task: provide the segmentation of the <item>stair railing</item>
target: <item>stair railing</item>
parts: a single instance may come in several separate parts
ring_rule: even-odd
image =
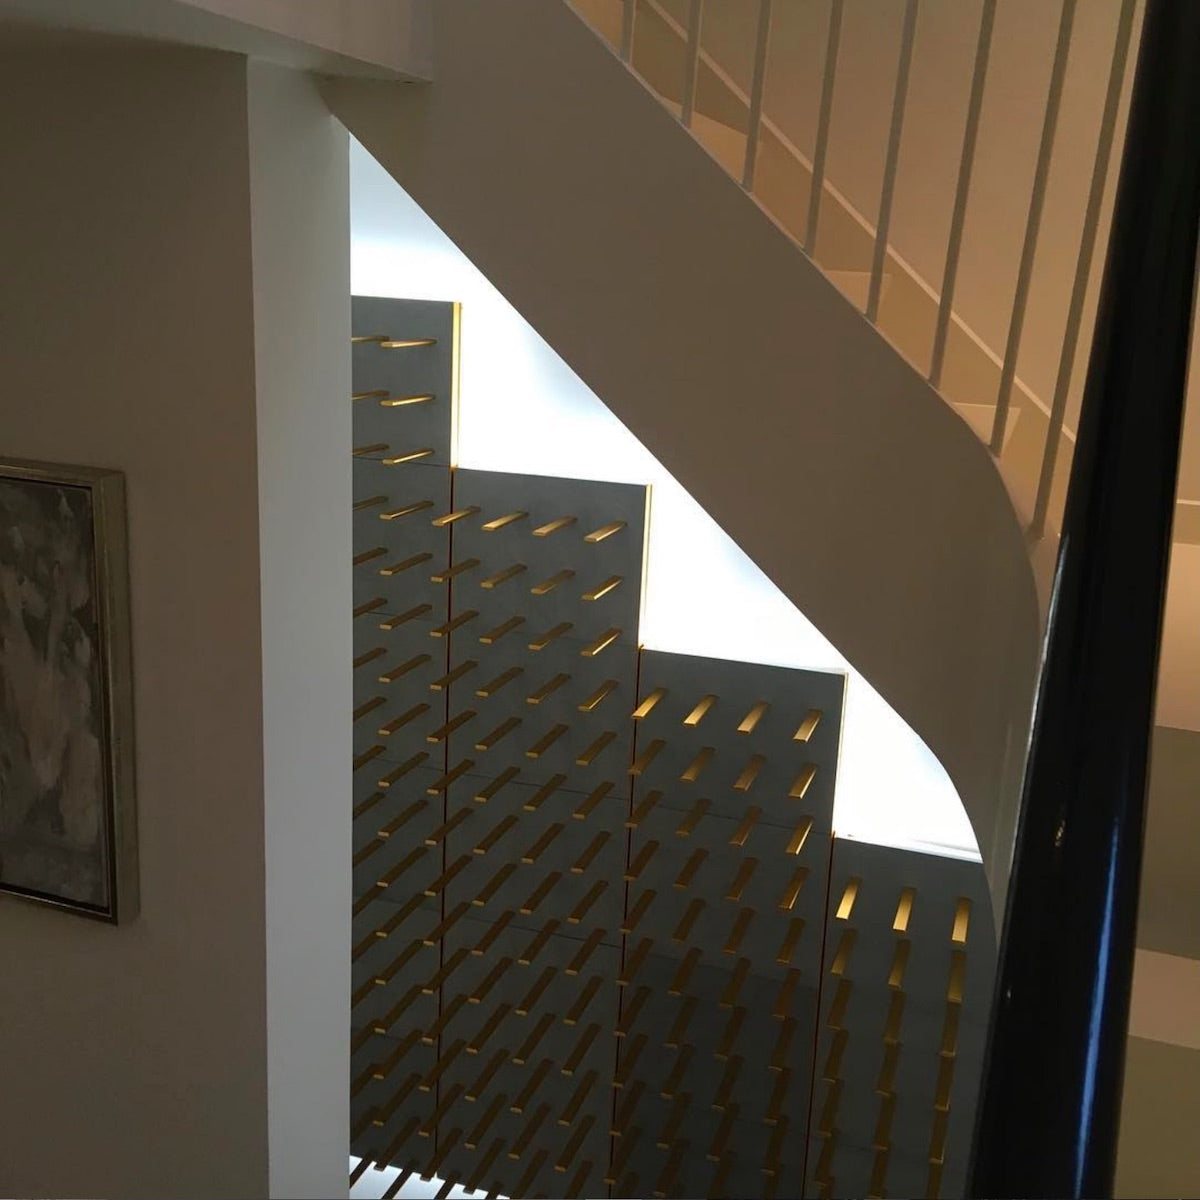
[[[766,99],[770,72],[787,70],[786,54],[773,37],[773,0],[747,5],[746,38],[752,64],[743,88],[705,46],[706,19],[716,10],[697,0],[569,0],[603,34],[606,23],[615,49],[649,87],[671,102],[683,125],[703,140],[699,79],[707,72],[744,106],[745,146],[738,166],[727,160],[726,167],[810,257],[820,258],[819,239],[830,201],[849,213],[873,242],[865,294],[854,298],[868,318],[890,337],[884,294],[887,270],[907,272],[933,309],[929,344],[897,346],[950,402],[993,408],[991,420],[980,434],[1008,474],[1019,506],[1035,540],[1055,525],[1075,434],[1066,423],[1079,343],[1090,336],[1087,314],[1094,248],[1102,230],[1106,181],[1117,132],[1138,0],[1110,0],[1118,7],[1104,103],[1096,113],[1096,149],[1085,203],[1070,297],[1052,317],[1063,321],[1064,336],[1054,380],[1039,381],[1040,397],[1017,374],[1035,280],[1045,204],[1054,166],[1060,111],[1077,29],[1078,0],[1059,0],[1059,19],[1031,184],[1027,211],[1003,346],[992,350],[971,328],[957,304],[982,115],[988,95],[997,0],[982,0],[940,288],[920,278],[891,239],[891,222],[898,181],[914,57],[921,40],[921,0],[904,0],[881,181],[874,220],[863,216],[827,176],[839,68],[843,66],[845,0],[802,0],[805,5],[828,14],[816,105],[811,159],[798,149],[775,122]],[[789,211],[785,200],[760,186],[762,144],[765,134],[793,154],[810,178],[801,211]],[[947,375],[947,350],[955,339],[989,362],[997,377],[994,395],[965,394]],[[681,78],[665,82],[651,76],[648,56],[640,52],[653,27],[673,31],[682,61]],[[1016,395],[1038,427],[1037,446],[1023,445],[1020,465],[1009,464]],[[613,20],[605,22],[606,5],[613,6]],[[953,63],[938,67],[952,73]]]
[[[1200,6],[1192,0],[1148,0],[1109,248],[1067,501],[1004,929],[975,1142],[971,1195],[983,1197],[1112,1196],[1135,941],[1147,774],[1180,447],[1200,216],[1200,73]]]

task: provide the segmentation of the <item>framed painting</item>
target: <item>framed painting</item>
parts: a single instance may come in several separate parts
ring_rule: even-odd
[[[0,892],[115,923],[130,920],[138,911],[128,576],[123,474],[115,471],[0,459]]]

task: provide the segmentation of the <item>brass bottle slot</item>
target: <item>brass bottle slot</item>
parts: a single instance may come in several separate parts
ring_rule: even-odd
[[[793,1005],[795,993],[801,977],[802,971],[793,968],[788,970],[778,992],[772,1016],[778,1020],[785,1020],[789,1018]]]
[[[733,924],[730,934],[723,948],[723,952],[731,955],[737,953],[747,930],[754,916],[754,910],[744,907],[739,913]]]
[[[684,942],[689,938],[695,923],[705,906],[704,901],[698,897],[691,900],[672,937],[676,942]]]
[[[915,889],[911,887],[904,887],[901,892],[892,927],[895,932],[902,933],[907,932],[915,896]]]
[[[595,1117],[589,1114],[579,1125],[568,1141],[554,1167],[556,1172],[565,1174],[574,1160],[595,1122]]]
[[[698,1002],[695,997],[690,996],[684,999],[664,1043],[664,1048],[678,1050],[683,1044],[683,1039],[697,1006]]]
[[[502,887],[517,868],[517,863],[505,863],[487,882],[486,886],[471,903],[477,908],[483,908]]]
[[[911,941],[901,938],[896,941],[893,957],[888,979],[888,986],[892,989],[899,989],[903,987],[904,978],[911,949]]]
[[[464,759],[432,785],[426,789],[428,795],[441,795],[455,782],[474,767],[474,760]]]
[[[735,781],[733,785],[734,791],[747,792],[752,786],[766,761],[763,755],[752,755],[746,766]]]
[[[532,915],[544,901],[562,877],[562,872],[555,871],[548,875],[519,908],[520,913],[527,916]]]
[[[652,989],[644,985],[637,988],[632,1002],[623,1010],[621,1018],[614,1030],[614,1036],[621,1038],[627,1037],[634,1025],[641,1010],[652,993]]]
[[[377,507],[388,502],[388,496],[379,494],[353,502],[352,511],[355,513],[368,510],[372,508]]]
[[[441,691],[446,689],[478,666],[476,660],[466,660],[454,669],[430,683],[430,691]]]
[[[944,1165],[949,1119],[949,1112],[944,1110],[935,1112],[929,1150],[929,1162],[938,1166]]]
[[[447,636],[479,616],[478,611],[468,609],[444,624],[430,630],[430,637],[441,638]]]
[[[676,1061],[665,1081],[659,1094],[664,1100],[672,1100],[680,1094],[679,1089],[688,1074],[688,1069],[691,1065],[691,1061],[696,1055],[695,1049],[690,1046],[684,1046],[676,1057]]]
[[[527,568],[524,564],[515,563],[480,582],[480,588],[493,590],[509,580],[525,572]]]
[[[353,808],[353,820],[356,821],[381,802],[384,798],[383,792],[375,792]]]
[[[789,921],[788,930],[775,960],[782,965],[789,965],[796,947],[804,931],[805,923],[803,919],[793,918]]]
[[[565,974],[569,976],[576,976],[580,973],[593,952],[603,939],[606,931],[595,927],[565,969]]]
[[[504,817],[474,848],[473,853],[478,856],[482,856],[492,849],[501,838],[518,824],[517,818],[511,814]]]
[[[832,1038],[829,1052],[824,1065],[822,1077],[828,1081],[840,1081],[842,1061],[848,1040],[848,1032],[845,1028],[836,1030]]]
[[[625,822],[626,829],[637,829],[661,799],[663,794],[661,790],[650,790]]]
[[[478,1054],[483,1047],[511,1010],[510,1005],[502,1003],[494,1010],[492,1014],[468,1044],[466,1050],[468,1054]]]
[[[684,719],[682,723],[684,726],[693,727],[697,726],[705,717],[717,700],[717,695],[707,693]]]
[[[523,674],[523,669],[518,667],[510,667],[499,675],[476,690],[476,695],[481,698],[490,698],[506,685],[519,677]]]
[[[525,757],[532,759],[541,758],[562,736],[568,732],[569,727],[564,724],[556,724],[525,751]]]
[[[572,1077],[581,1064],[588,1050],[600,1031],[601,1025],[592,1023],[578,1039],[574,1048],[561,1067],[561,1074]]]
[[[526,995],[514,1010],[518,1016],[527,1017],[537,1004],[557,973],[555,967],[547,966]]]
[[[385,452],[390,448],[388,444],[384,443],[375,443],[352,448],[352,457],[364,457]]]
[[[640,720],[648,716],[668,693],[666,688],[659,687],[655,689],[636,707],[631,715],[633,720]]]
[[[957,950],[952,952],[951,967],[947,991],[947,999],[949,1003],[961,1004],[963,1000],[966,964],[966,956],[965,952]]]
[[[696,782],[715,754],[715,748],[707,746],[701,748],[693,760],[680,776],[682,782]]]
[[[609,646],[613,644],[620,638],[622,631],[615,627],[607,630],[594,641],[580,650],[580,656],[594,658]]]
[[[423,1045],[435,1045],[446,1029],[466,1003],[466,997],[461,994],[457,994],[444,1004],[440,1017],[430,1028],[422,1032],[421,1041]],[[471,1052],[468,1044],[467,1053]]]
[[[788,799],[804,799],[817,772],[815,764],[806,764],[797,777],[788,793]]]
[[[769,1070],[777,1072],[785,1069],[798,1024],[795,1018],[788,1017],[782,1022],[769,1065]]]
[[[517,1182],[513,1194],[520,1196],[530,1196],[534,1179],[538,1176],[549,1156],[549,1151],[542,1149],[536,1152],[525,1171]],[[509,1151],[509,1158],[513,1157],[513,1152]],[[544,1106],[548,1113],[550,1106]]]
[[[560,924],[557,919],[552,918],[546,922],[543,927],[520,955],[517,960],[521,966],[530,966],[545,947],[549,940]]]
[[[417,1131],[419,1136],[431,1139],[438,1130],[446,1116],[464,1090],[463,1084],[455,1083],[445,1090],[439,1103],[427,1121]],[[448,1138],[444,1139],[449,1145],[453,1145],[455,1139]],[[457,1136],[461,1136],[461,1130],[456,1130]]]
[[[626,1050],[620,1056],[619,1064],[614,1076],[613,1087],[621,1090],[627,1086],[635,1071],[636,1064],[648,1041],[646,1033],[640,1033],[628,1041]]]
[[[546,829],[521,857],[521,862],[526,865],[534,865],[541,856],[563,830],[564,826],[560,824],[553,824]]]
[[[629,986],[645,962],[653,945],[653,938],[646,937],[641,940],[631,956],[627,960],[616,981],[619,986]]]
[[[387,389],[378,389],[352,393],[350,398],[352,403],[363,399],[385,397],[390,394]]]
[[[600,734],[576,759],[576,765],[582,767],[589,767],[604,749],[616,739],[616,732],[607,731]]]
[[[827,1138],[832,1136],[835,1129],[837,1115],[843,1089],[843,1081],[839,1078],[829,1081],[825,1099],[816,1132],[818,1137]]]
[[[598,785],[572,814],[573,819],[584,820],[589,816],[612,789],[614,785],[610,782],[606,781]]]
[[[508,957],[503,957],[493,966],[491,970],[477,986],[474,992],[468,996],[468,1002],[472,1004],[479,1004],[483,1002],[494,987],[507,971],[514,961]]]
[[[573,627],[572,622],[561,622],[539,637],[528,643],[528,649],[535,652],[539,652],[547,647],[558,638],[570,631]]]
[[[469,1150],[475,1150],[503,1107],[507,1097],[506,1093],[498,1093],[492,1100],[485,1112],[471,1132],[464,1141],[464,1147]],[[467,1089],[465,1095],[468,1100],[477,1100],[482,1093],[482,1089],[477,1090],[473,1089]],[[500,1061],[498,1054],[491,1062],[498,1065]],[[491,1063],[488,1070],[492,1070]]]
[[[633,933],[645,915],[657,894],[654,889],[649,889],[641,894],[638,901],[629,912],[627,916],[619,927],[620,932],[627,936]]]
[[[424,889],[424,894],[429,897],[437,896],[456,878],[459,873],[469,865],[472,860],[470,855],[462,855],[432,883]]]
[[[381,789],[387,790],[412,770],[428,759],[428,753],[423,751],[408,759],[376,782]]]
[[[461,712],[446,722],[441,726],[426,736],[426,743],[437,744],[447,740],[450,735],[474,718],[477,714],[475,710],[468,709]]]
[[[377,610],[386,604],[386,599],[383,597],[377,597],[353,608],[352,618],[357,618]]]
[[[395,396],[388,396],[379,400],[379,406],[386,408],[393,408],[410,406],[434,401],[437,397],[431,393],[418,393]]]
[[[424,844],[431,847],[435,846],[443,840],[470,816],[473,810],[468,808],[459,809],[455,815],[443,823],[432,833],[424,838]]]
[[[935,1109],[940,1112],[949,1112],[955,1064],[955,1058],[940,1058],[935,1099]]]
[[[514,767],[507,767],[496,778],[482,788],[474,796],[474,800],[479,803],[485,803],[492,799],[505,785],[517,777],[519,773],[518,769]]]
[[[379,519],[389,521],[399,519],[433,507],[433,500],[421,500],[378,515]]]
[[[482,562],[477,558],[467,558],[445,569],[430,576],[430,582],[437,584],[446,583],[480,566]]]
[[[423,994],[434,995],[447,979],[468,956],[470,951],[465,947],[460,947],[422,987]]]
[[[903,991],[894,991],[890,998],[888,1012],[884,1027],[883,1040],[885,1044],[899,1043],[906,999]]]
[[[799,742],[808,742],[817,728],[823,715],[822,711],[815,709],[810,709],[793,735],[793,740]]]
[[[480,511],[479,506],[469,506],[464,508],[448,512],[432,519],[431,523],[434,527],[443,528],[451,525]]]
[[[384,556],[387,552],[387,548],[383,546],[378,546],[373,548],[359,553],[353,556],[353,566],[357,567],[380,557]]]
[[[957,945],[966,945],[967,939],[971,904],[970,900],[964,897],[959,897],[956,904],[954,923],[951,938],[952,942]]]
[[[639,755],[629,769],[629,774],[636,777],[642,775],[666,745],[664,739],[653,739]]]
[[[384,696],[375,696],[354,709],[352,716],[352,721],[355,722],[386,703]]]
[[[562,584],[568,581],[575,576],[575,571],[568,569],[563,569],[534,586],[530,590],[532,595],[539,596],[544,596]]]
[[[619,687],[618,680],[605,680],[594,693],[578,706],[580,712],[591,712],[608,696]]]
[[[694,946],[686,954],[680,964],[668,988],[668,994],[677,996],[682,994],[695,967],[701,956],[701,951]]]
[[[626,870],[623,877],[626,882],[636,881],[659,848],[659,842],[651,840],[644,845]]]
[[[540,537],[546,537],[577,522],[576,516],[564,516],[532,530],[533,536]]]
[[[597,880],[586,894],[567,917],[568,924],[580,924],[587,912],[607,887],[607,880]]]
[[[623,1196],[633,1196],[637,1194],[636,1189],[628,1185],[637,1179],[637,1175],[622,1176],[627,1164],[640,1137],[640,1130],[635,1126],[624,1135],[620,1147],[604,1177],[604,1182],[617,1189],[616,1194]],[[621,1179],[619,1186],[617,1179]]]
[[[527,511],[518,510],[486,522],[481,525],[482,532],[493,532],[501,530],[529,516]]]
[[[698,848],[688,859],[674,883],[674,887],[682,889],[691,885],[696,873],[708,854],[707,848]]]
[[[598,601],[619,587],[624,580],[622,576],[612,575],[594,588],[582,594],[581,599],[586,602]]]
[[[901,1046],[899,1042],[885,1043],[882,1065],[876,1084],[876,1092],[885,1096],[893,1094]]]
[[[566,775],[560,773],[552,776],[521,806],[526,813],[536,811],[567,779]]]
[[[378,681],[385,684],[393,682],[409,672],[431,661],[431,656],[427,654],[418,654],[378,677]]]
[[[493,1141],[473,1172],[468,1178],[465,1185],[466,1190],[473,1192],[478,1190],[484,1177],[490,1169],[504,1148],[505,1142],[502,1137],[497,1137]]]
[[[730,845],[740,848],[744,846],[761,813],[761,809],[756,806],[751,806],[747,809],[742,821],[729,840]]]
[[[747,1011],[744,1006],[739,1005],[734,1008],[727,1022],[721,1038],[714,1052],[714,1056],[717,1061],[727,1061],[730,1057],[745,1019]]]
[[[675,1098],[667,1122],[659,1136],[656,1146],[661,1150],[668,1150],[679,1141],[679,1136],[684,1120],[688,1114],[692,1099],[691,1093],[680,1093]],[[665,1195],[671,1183],[667,1182],[660,1193]],[[686,1141],[683,1146],[687,1146]]]
[[[781,1115],[777,1119],[768,1143],[765,1161],[761,1169],[766,1174],[773,1177],[777,1176],[781,1167],[781,1156],[789,1125],[789,1118],[785,1115]]]
[[[423,448],[409,451],[382,459],[383,465],[388,466],[401,465],[433,456],[435,452],[434,448]]]
[[[747,714],[737,726],[737,732],[745,734],[752,734],[770,707],[769,703],[765,701],[760,701],[753,705]]]
[[[580,855],[570,868],[572,874],[583,874],[590,866],[600,851],[609,842],[611,834],[607,831],[603,831],[595,836],[591,842]]]
[[[432,604],[422,604],[414,607],[401,614],[388,619],[380,624],[379,628],[386,632],[391,632],[408,621],[424,615],[432,611]]]
[[[512,910],[505,909],[487,929],[476,945],[472,948],[471,952],[474,957],[481,957],[485,956],[510,922],[513,916]],[[514,864],[506,864],[506,868],[515,869]]]
[[[491,749],[510,733],[520,726],[522,722],[520,718],[510,717],[475,743],[475,750],[482,752]]]
[[[842,894],[836,914],[836,920],[850,920],[862,881],[857,877],[852,877],[847,883]]]
[[[689,1149],[688,1141],[673,1140],[666,1164],[655,1185],[653,1192],[654,1197],[665,1197],[669,1194],[673,1194],[674,1185],[682,1162],[683,1156]],[[668,1127],[677,1129],[684,1109],[680,1109],[679,1121],[673,1121],[673,1125]]]
[[[381,577],[390,578],[432,559],[433,555],[427,552],[423,552],[379,569],[378,573]]]
[[[853,928],[847,928],[842,934],[837,947],[831,969],[831,974],[838,976],[844,975],[857,937],[857,930]]]
[[[811,818],[805,817],[798,824],[787,844],[786,853],[793,855],[798,855],[802,852],[813,827],[813,822]]]
[[[601,542],[612,536],[628,526],[626,521],[614,521],[599,528],[585,535],[585,542],[593,544]]]
[[[728,1009],[734,1007],[750,968],[750,962],[748,958],[743,957],[738,959],[731,977],[718,1002],[719,1007]]]
[[[582,1078],[566,1107],[557,1120],[558,1125],[568,1127],[573,1124],[587,1096],[598,1079],[598,1073],[594,1070],[589,1070]]]
[[[378,986],[385,986],[424,948],[420,938],[413,940],[378,974],[373,979],[373,985]]]
[[[514,615],[484,634],[480,635],[479,640],[481,644],[491,645],[497,642],[508,633],[525,623],[525,617]]]
[[[445,936],[458,920],[470,910],[470,902],[464,901],[457,904],[451,912],[422,938],[423,945],[430,947],[436,946],[441,939]]]
[[[597,993],[603,982],[601,976],[593,976],[564,1016],[564,1024],[570,1026],[576,1025]]]
[[[774,1126],[779,1123],[782,1113],[783,1105],[789,1091],[792,1071],[785,1069],[777,1074],[767,1106],[763,1122],[769,1126]]]
[[[712,1106],[715,1111],[724,1111],[728,1108],[743,1062],[742,1057],[734,1055],[728,1059],[717,1087]]]
[[[557,690],[571,679],[570,675],[563,673],[558,673],[526,698],[527,704],[536,706],[544,701]]]
[[[714,1195],[726,1194],[726,1186],[718,1187],[719,1177],[723,1175],[727,1177],[734,1160],[733,1155],[726,1155],[726,1149],[741,1107],[734,1102],[725,1107],[721,1121],[715,1134],[707,1156],[710,1161],[722,1163],[709,1194]]]
[[[778,905],[779,910],[787,912],[792,911],[808,876],[808,867],[799,867],[794,873],[789,882]]]
[[[939,1053],[942,1057],[949,1058],[956,1057],[961,1006],[951,1003],[947,1008],[943,1026],[942,1037]]]
[[[707,812],[710,806],[710,800],[702,797],[695,802],[690,812],[680,824],[676,831],[677,837],[688,837],[694,832],[701,819]]]
[[[412,339],[392,339],[388,338],[378,339],[382,349],[405,349],[427,347],[437,344],[437,338],[428,337]]]

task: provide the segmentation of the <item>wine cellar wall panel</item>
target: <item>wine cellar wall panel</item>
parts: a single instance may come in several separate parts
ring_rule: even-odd
[[[401,1173],[372,1194],[395,1194],[414,1173],[506,1196],[770,1196],[886,1194],[958,1187],[994,951],[980,865],[837,840],[832,826],[846,678],[842,675],[644,650],[639,639],[650,502],[648,487],[455,467],[458,307],[447,303],[353,298],[354,852],[351,1131],[355,1184],[389,1167]],[[896,905],[911,892],[905,951],[896,951]],[[969,904],[970,969],[960,966],[963,903]],[[845,930],[853,929],[853,956],[836,959]],[[843,918],[837,908],[854,879],[857,899]],[[904,995],[904,1026],[895,1026],[895,995]],[[906,956],[899,986],[893,954]]]

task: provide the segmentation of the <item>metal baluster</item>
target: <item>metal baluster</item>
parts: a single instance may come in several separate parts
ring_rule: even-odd
[[[1063,0],[1059,30],[1047,99],[1044,122],[1032,186],[1031,199],[1004,356],[990,445],[993,454],[999,455],[1002,451],[1033,267],[1069,51],[1076,0]]]
[[[892,118],[886,155],[872,268],[865,316],[874,324],[877,320],[882,288],[883,269],[886,257],[892,207],[914,44],[919,0],[907,0],[902,28],[900,49],[893,102]]]
[[[759,0],[759,5],[755,57],[750,101],[749,122],[742,185],[747,190],[752,190],[762,125],[762,114],[771,21],[772,0]]]
[[[964,130],[961,158],[948,241],[941,296],[931,358],[929,381],[934,388],[940,388],[952,309],[967,205],[989,60],[996,5],[996,0],[984,0],[982,10],[972,81]]]
[[[681,116],[682,123],[687,128],[691,128],[694,109],[701,49],[701,35],[703,12],[703,0],[691,0],[690,4],[686,51],[687,57],[683,89]]]
[[[1119,20],[1086,211],[1081,236],[1080,250],[1065,330],[1062,354],[1052,404],[1046,443],[1030,532],[1037,539],[1044,534],[1070,384],[1075,358],[1103,197],[1109,166],[1136,5],[1136,0],[1124,0]]]
[[[802,249],[811,256],[815,249],[823,189],[840,39],[844,0],[831,0],[830,15],[816,139],[814,151],[808,213]]]

